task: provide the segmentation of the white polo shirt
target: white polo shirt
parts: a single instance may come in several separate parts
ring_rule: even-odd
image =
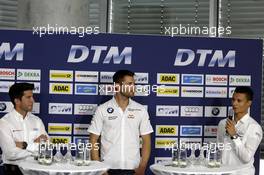
[[[255,175],[255,169],[253,165],[254,161],[254,155],[262,139],[263,135],[261,126],[252,118],[247,114],[241,118],[235,125],[236,131],[239,136],[237,139],[231,139],[229,135],[226,134],[226,130],[225,127],[226,123],[226,119],[221,120],[218,125],[218,129],[217,138],[218,143],[230,144],[231,148],[231,150],[224,149],[222,153],[222,160],[223,164],[232,165],[237,165],[242,167],[249,167],[249,168],[241,170],[242,171],[237,174],[242,175]]]
[[[111,169],[133,169],[137,168],[140,162],[140,135],[146,135],[152,133],[153,131],[152,127],[149,120],[149,115],[144,106],[130,99],[129,98],[129,103],[125,111],[123,112],[116,102],[115,98],[114,98],[103,104],[98,107],[92,120],[88,132],[98,135],[101,135],[101,157],[102,161],[103,161],[111,166]]]
[[[18,160],[26,157],[30,155],[34,152],[38,151],[38,144],[33,141],[42,134],[43,134],[47,135],[45,128],[41,119],[31,113],[27,113],[26,117],[23,119],[22,115],[15,110],[15,109],[8,113],[0,119],[0,146],[2,150],[3,154],[2,156],[4,164],[5,163],[10,163],[7,161],[12,160]],[[17,147],[16,148],[15,142],[21,142],[25,141],[28,145],[26,150],[21,149]]]

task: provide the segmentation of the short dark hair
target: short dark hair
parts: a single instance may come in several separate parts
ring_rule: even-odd
[[[250,87],[246,86],[239,86],[238,88],[237,86],[234,92],[235,93],[241,93],[246,94],[246,96],[248,100],[252,101],[253,99],[254,94],[252,89]]]
[[[31,90],[35,89],[34,88],[34,84],[28,83],[16,83],[12,85],[9,90],[9,96],[11,100],[11,101],[15,107],[15,100],[16,98],[21,99],[24,94],[24,91]]]
[[[132,77],[136,74],[134,72],[127,70],[118,70],[113,76],[113,82],[118,83],[120,83],[123,79],[125,76],[132,76]]]

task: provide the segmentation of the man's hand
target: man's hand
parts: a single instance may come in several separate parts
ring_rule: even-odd
[[[23,149],[23,142],[15,142],[16,146],[17,147]]]
[[[139,165],[139,167],[135,169],[135,175],[144,175],[145,174],[146,166]]]
[[[40,140],[43,139],[46,141],[48,140],[48,137],[45,135],[43,134],[41,135],[33,141],[36,143],[40,143]]]
[[[225,128],[227,132],[231,137],[235,135],[236,135],[235,123],[236,122],[229,119],[227,119],[226,126]]]

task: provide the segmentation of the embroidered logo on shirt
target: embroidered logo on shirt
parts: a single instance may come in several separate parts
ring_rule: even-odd
[[[109,115],[108,120],[114,120],[118,118],[118,116],[110,116]]]
[[[110,108],[107,108],[107,112],[111,114],[112,112],[113,114],[114,110],[112,107],[108,107]]]
[[[128,111],[132,111],[130,112],[137,111],[141,111],[141,109],[138,109],[128,108]]]
[[[12,132],[19,132],[23,130],[21,130],[17,129],[19,130],[12,130]]]
[[[0,111],[5,111],[7,107],[5,103],[0,103]]]
[[[127,118],[132,119],[136,118],[135,117],[133,114],[129,114]]]
[[[33,128],[33,131],[38,131],[40,129],[36,128]]]

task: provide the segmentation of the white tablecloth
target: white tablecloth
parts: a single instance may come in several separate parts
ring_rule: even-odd
[[[100,175],[107,171],[108,168],[109,170],[109,166],[101,162],[95,161],[91,161],[90,165],[86,166],[76,166],[71,164],[61,163],[55,163],[51,165],[39,165],[37,161],[30,159],[32,160],[27,160],[18,164],[19,167],[24,175],[66,175],[64,174],[71,175]]]
[[[209,168],[204,166],[196,165],[198,166],[191,165],[185,168],[176,167],[170,166],[170,163],[163,163],[159,164],[155,164],[150,166],[151,171],[156,175],[191,175],[189,174],[196,175],[228,175],[240,171],[245,168],[245,169],[249,167],[233,166],[222,166],[218,168]]]

